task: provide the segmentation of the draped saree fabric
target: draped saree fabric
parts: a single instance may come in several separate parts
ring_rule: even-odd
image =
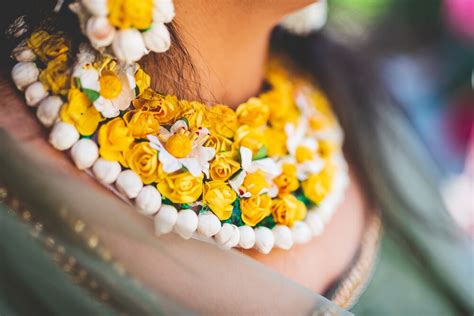
[[[5,201],[0,206],[0,315],[35,314],[112,314],[123,313],[136,315],[157,314],[236,314],[327,315],[349,314],[324,298],[288,280],[235,251],[223,251],[210,244],[194,240],[183,240],[171,234],[160,238],[154,237],[151,222],[113,196],[74,177],[68,176],[47,163],[31,157],[31,153],[14,142],[5,132],[0,132],[0,197]],[[449,217],[429,175],[433,168],[411,128],[395,108],[385,107],[380,113],[376,137],[364,134],[362,128],[355,130],[357,139],[367,139],[360,143],[360,155],[376,155],[377,159],[363,159],[371,164],[369,178],[377,184],[376,192],[384,222],[384,235],[375,268],[365,289],[350,310],[357,315],[471,315],[474,311],[474,252],[472,246]]]
[[[234,251],[223,251],[211,244],[195,240],[184,241],[173,235],[157,238],[153,234],[151,222],[111,195],[84,184],[78,179],[64,174],[43,160],[33,159],[30,153],[16,144],[5,132],[0,132],[0,166],[1,196],[4,201],[0,206],[0,294],[0,315],[45,314],[98,314],[102,315],[122,313],[136,315],[159,314],[282,314],[344,315],[349,314],[326,299],[272,272],[250,259]]]

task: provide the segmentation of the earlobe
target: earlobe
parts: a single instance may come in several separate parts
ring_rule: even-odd
[[[302,9],[291,14],[284,18],[280,25],[290,32],[296,35],[305,36],[313,32],[320,30],[325,24],[327,20],[327,0],[320,0]]]

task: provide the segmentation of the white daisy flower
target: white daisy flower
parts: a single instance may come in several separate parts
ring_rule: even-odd
[[[131,102],[135,97],[135,89],[136,85],[134,77],[135,67],[128,67],[116,71],[104,70],[101,72],[89,63],[84,63],[76,66],[73,74],[74,78],[79,78],[81,89],[89,98],[93,103],[95,108],[106,118],[112,118],[118,116],[121,111],[125,110],[129,107]]]
[[[252,190],[255,195],[263,194],[267,194],[271,197],[275,197],[278,193],[278,189],[272,180],[281,173],[281,169],[273,159],[269,158],[261,159],[252,161],[252,151],[248,148],[242,146],[240,148],[241,164],[242,170],[231,179],[229,181],[230,186],[237,192],[240,197],[248,198],[252,196]],[[263,176],[268,185],[262,188],[257,192],[250,186],[253,184],[245,185],[246,179],[249,180],[252,175]]]
[[[289,162],[295,164],[297,167],[297,176],[300,181],[306,180],[310,175],[321,171],[324,166],[324,160],[317,154],[318,147],[318,143],[316,139],[311,137],[306,136],[307,126],[307,121],[301,118],[296,127],[294,124],[288,124],[285,126],[285,130],[287,137],[287,147],[290,154],[291,155],[284,159],[279,163]]]
[[[161,126],[159,132],[159,137],[151,135],[146,136],[150,142],[150,146],[159,152],[158,157],[160,162],[163,166],[163,170],[167,173],[172,173],[184,167],[194,176],[197,177],[203,173],[209,178],[209,163],[215,155],[215,149],[203,145],[207,139],[210,133],[208,129],[204,128],[200,128],[194,131],[190,130],[187,124],[184,120],[177,120],[169,130]]]

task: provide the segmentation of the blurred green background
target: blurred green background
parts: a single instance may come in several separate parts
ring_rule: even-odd
[[[450,210],[459,223],[474,237],[474,94],[473,89],[474,73],[474,0],[328,0],[329,16],[325,30],[332,38],[365,54],[376,64],[379,74],[414,126],[428,149],[436,160],[440,172],[437,180]]]

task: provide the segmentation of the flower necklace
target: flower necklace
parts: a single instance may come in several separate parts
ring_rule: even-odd
[[[77,57],[73,59],[71,45],[63,35],[38,29],[12,52],[18,63],[13,67],[12,77],[18,89],[24,91],[27,105],[36,108],[36,116],[45,127],[51,128],[49,141],[57,150],[68,151],[77,168],[90,172],[104,185],[112,185],[132,202],[140,213],[153,218],[157,236],[175,231],[184,238],[197,238],[214,241],[224,248],[239,247],[245,249],[255,248],[263,253],[269,253],[272,248],[290,249],[295,243],[304,243],[321,233],[342,199],[348,180],[348,170],[341,150],[343,134],[325,96],[308,81],[291,75],[277,62],[270,62],[266,79],[270,89],[232,109],[224,105],[208,106],[196,101],[178,100],[175,96],[163,95],[150,88],[150,77],[137,63],[124,63],[118,58],[97,52],[88,44],[81,44]]]

